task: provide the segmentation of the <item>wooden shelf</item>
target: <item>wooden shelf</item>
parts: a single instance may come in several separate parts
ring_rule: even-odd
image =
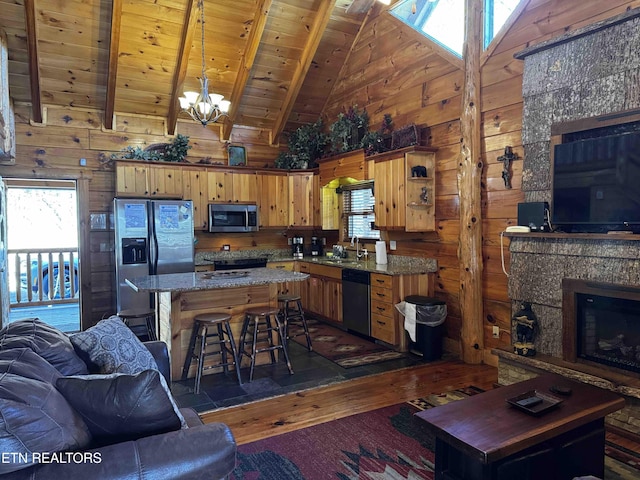
[[[433,203],[427,203],[415,202],[411,202],[407,204],[407,206],[412,207],[418,207],[427,208],[433,206]]]
[[[408,182],[409,181],[418,182],[430,182],[434,180],[434,178],[432,177],[407,177]]]

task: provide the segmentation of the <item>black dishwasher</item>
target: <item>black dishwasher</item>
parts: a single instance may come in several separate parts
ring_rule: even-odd
[[[343,325],[348,329],[369,336],[371,335],[370,328],[370,273],[366,271],[344,268],[342,272],[343,306]]]

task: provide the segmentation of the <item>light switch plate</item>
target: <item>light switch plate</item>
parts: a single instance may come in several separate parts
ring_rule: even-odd
[[[397,246],[396,241],[394,240],[392,240],[389,242],[390,250],[396,250]]]

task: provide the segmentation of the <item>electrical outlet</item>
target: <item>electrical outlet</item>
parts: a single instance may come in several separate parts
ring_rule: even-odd
[[[230,245],[228,244],[224,244],[222,248],[223,251],[230,251]]]
[[[500,334],[500,330],[498,326],[493,326],[493,338],[499,338]]]
[[[396,241],[394,240],[390,240],[389,244],[390,246],[390,250],[396,250],[397,246]]]

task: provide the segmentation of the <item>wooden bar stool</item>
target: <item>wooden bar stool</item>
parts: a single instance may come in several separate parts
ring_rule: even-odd
[[[280,317],[282,321],[286,339],[288,340],[297,336],[305,335],[308,351],[313,351],[312,343],[303,309],[301,303],[301,297],[297,295],[278,295],[278,302],[282,304],[282,307],[280,311]],[[289,326],[291,325],[301,327],[304,331],[291,336],[289,333]],[[291,304],[294,304],[293,309]]]
[[[234,366],[239,384],[242,384],[240,372],[240,364],[230,324],[231,315],[222,313],[206,313],[195,316],[190,342],[181,377],[182,381],[187,379],[189,369],[193,360],[197,358],[197,366],[194,393],[199,393],[201,380],[204,369],[222,367],[225,374],[228,374],[228,366]],[[212,355],[219,355],[221,359],[218,363],[204,367],[205,358]],[[211,345],[219,345],[219,349],[207,352],[207,347]],[[196,343],[199,345],[196,353]],[[214,331],[209,331],[210,326]]]
[[[148,308],[150,309],[125,309],[118,312],[117,315],[138,337],[144,336],[136,333],[135,325],[130,322],[133,320],[145,319],[145,324],[147,337],[149,341],[153,341],[157,340],[154,326],[156,313],[154,309]]]
[[[275,350],[282,350],[290,374],[294,373],[292,369],[287,350],[285,337],[283,327],[278,317],[279,311],[277,308],[265,307],[255,307],[247,310],[241,333],[240,353],[239,353],[241,361],[244,354],[251,359],[249,381],[252,381],[253,373],[257,354],[263,352],[269,352],[271,357],[271,363],[276,364]],[[274,343],[272,336],[273,331],[277,332],[278,342]],[[258,344],[266,346],[258,348]],[[246,336],[250,336],[248,341]]]

